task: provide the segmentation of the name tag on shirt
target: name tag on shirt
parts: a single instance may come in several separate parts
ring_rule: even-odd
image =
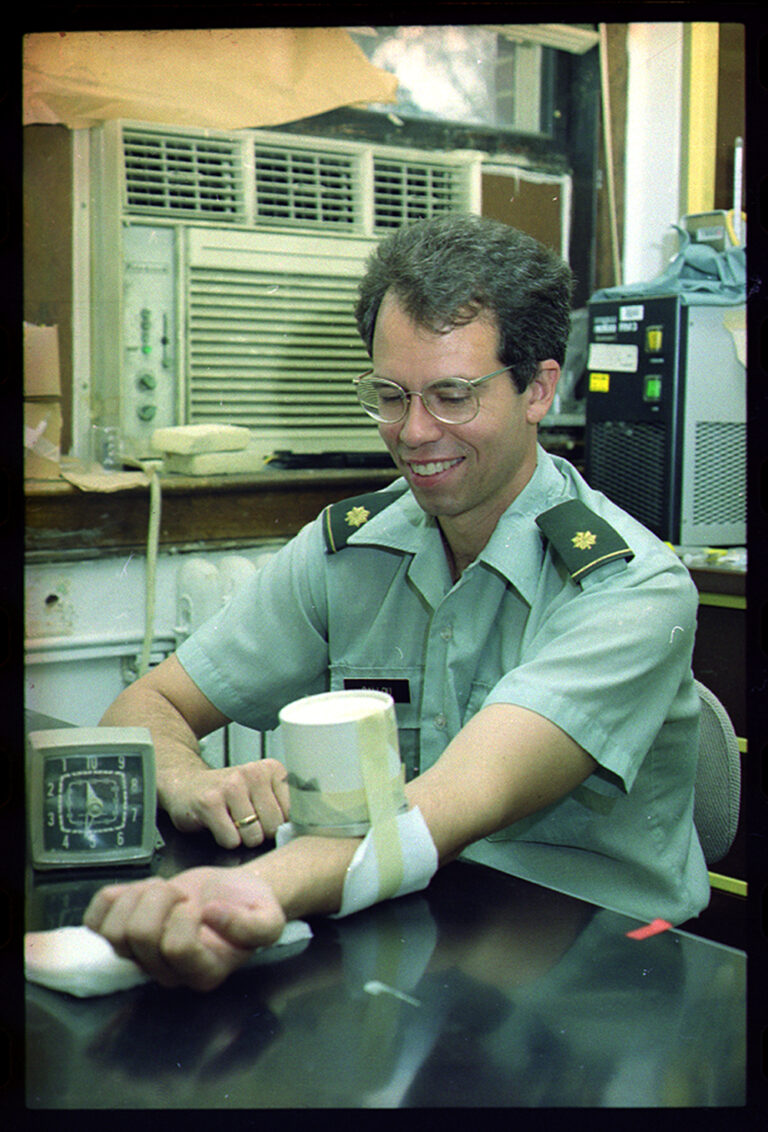
[[[343,685],[345,690],[367,690],[387,693],[392,696],[394,703],[411,703],[409,679],[405,678],[380,679],[376,678],[344,678]]]

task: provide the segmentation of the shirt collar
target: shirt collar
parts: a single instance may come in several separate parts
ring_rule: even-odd
[[[564,477],[549,454],[538,445],[537,464],[531,479],[501,517],[488,543],[469,570],[483,563],[500,574],[515,587],[530,605],[534,597],[542,564],[544,550],[542,537],[535,523],[536,517],[562,499],[566,493]],[[431,558],[437,547],[444,559],[444,553],[436,520],[421,509],[410,491],[406,492],[350,536],[348,542],[353,545],[374,545],[416,555],[424,552]],[[406,487],[406,481],[400,478],[387,489],[394,492]]]
[[[401,492],[394,502],[381,511],[348,537],[347,541],[348,545],[371,545],[384,547],[409,553],[416,553],[422,547],[425,528],[436,527],[436,521],[421,509],[411,492],[407,488],[407,481],[401,477],[386,489],[396,495]]]
[[[514,586],[528,603],[532,603],[537,589],[544,556],[544,546],[541,534],[535,523],[536,517],[560,499],[564,493],[564,480],[551,457],[539,446],[537,452],[537,464],[531,479],[501,517],[489,541],[476,560],[495,570]]]

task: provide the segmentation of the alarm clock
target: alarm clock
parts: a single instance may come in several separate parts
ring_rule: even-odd
[[[156,817],[156,789],[154,749],[148,729],[141,727],[71,727],[30,732],[27,738],[27,813],[32,865],[36,869],[88,868],[94,866],[138,865],[150,862],[157,842]]]

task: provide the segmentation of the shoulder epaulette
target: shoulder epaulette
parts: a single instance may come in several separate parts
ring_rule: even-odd
[[[328,506],[323,513],[322,520],[326,549],[328,553],[335,553],[344,548],[351,534],[363,526],[372,518],[401,497],[407,489],[399,491],[374,492],[349,498]]]
[[[538,516],[536,522],[542,532],[560,556],[574,581],[581,581],[587,574],[608,562],[622,558],[630,560],[635,554],[615,529],[578,499],[572,499],[559,504]]]

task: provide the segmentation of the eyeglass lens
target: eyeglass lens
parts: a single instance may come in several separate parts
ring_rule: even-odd
[[[394,423],[406,417],[409,397],[420,396],[427,410],[437,419],[449,423],[464,423],[472,419],[478,411],[477,395],[472,385],[463,379],[448,379],[432,383],[420,392],[408,393],[395,384],[381,379],[367,377],[360,379],[357,385],[357,395],[363,409],[377,420],[388,423]]]

